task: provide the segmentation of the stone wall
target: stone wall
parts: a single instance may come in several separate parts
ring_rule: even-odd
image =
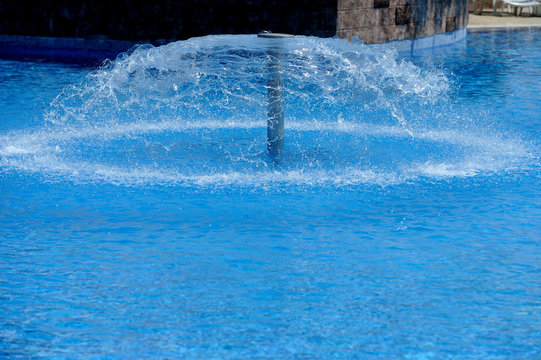
[[[350,39],[357,37],[368,43],[377,43],[395,40],[417,38],[457,30],[466,26],[468,13],[468,0],[298,0],[293,2],[289,0],[144,0],[140,1],[124,0],[0,0],[0,35],[18,35],[56,37],[72,37],[90,39],[110,39],[142,42],[163,43],[181,39],[212,34],[237,34],[256,33],[262,30],[323,37],[337,36]]]
[[[350,39],[356,37],[367,43],[380,43],[394,40],[413,39],[442,33],[455,31],[466,27],[468,19],[468,0],[338,0],[337,25],[337,36]]]

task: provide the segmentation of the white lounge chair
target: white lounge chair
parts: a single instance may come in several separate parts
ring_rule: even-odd
[[[541,6],[541,1],[533,0],[493,0],[493,15],[497,15],[497,4],[499,1],[503,3],[501,8],[500,15],[500,17],[503,13],[503,9],[505,5],[509,6],[509,12],[511,11],[510,6],[513,6],[522,9],[522,7],[531,7],[531,13],[533,14],[536,6]],[[477,0],[474,0],[474,5],[476,1]]]

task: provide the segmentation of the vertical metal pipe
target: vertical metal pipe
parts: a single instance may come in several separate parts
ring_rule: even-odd
[[[268,97],[267,130],[267,147],[271,157],[278,157],[283,153],[284,147],[284,112],[283,73],[281,63],[283,55],[279,48],[269,48],[269,60],[268,69],[269,73],[268,84]]]
[[[263,32],[258,34],[258,37],[269,39],[268,56],[268,62],[267,66],[268,72],[268,101],[267,124],[267,148],[271,157],[275,158],[279,158],[284,150],[284,93],[283,89],[284,85],[282,63],[284,52],[282,39],[294,37],[293,35],[285,34]]]

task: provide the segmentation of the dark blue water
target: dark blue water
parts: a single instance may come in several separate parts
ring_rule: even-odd
[[[541,356],[541,196],[539,151],[541,84],[541,41],[540,32],[470,33],[466,43],[405,59],[394,52],[341,41],[299,37],[285,46],[286,142],[284,158],[278,164],[266,155],[266,48],[254,37],[211,37],[155,48],[142,48],[98,70],[47,62],[0,59],[0,358],[112,359],[151,358],[284,358],[533,359]]]

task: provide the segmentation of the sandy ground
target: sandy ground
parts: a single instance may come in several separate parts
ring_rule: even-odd
[[[468,29],[483,28],[514,27],[541,27],[541,16],[532,16],[527,12],[530,10],[524,10],[523,15],[519,16],[514,16],[504,13],[503,16],[493,16],[492,11],[488,12],[486,11],[481,15],[475,15],[471,13],[469,15]]]

